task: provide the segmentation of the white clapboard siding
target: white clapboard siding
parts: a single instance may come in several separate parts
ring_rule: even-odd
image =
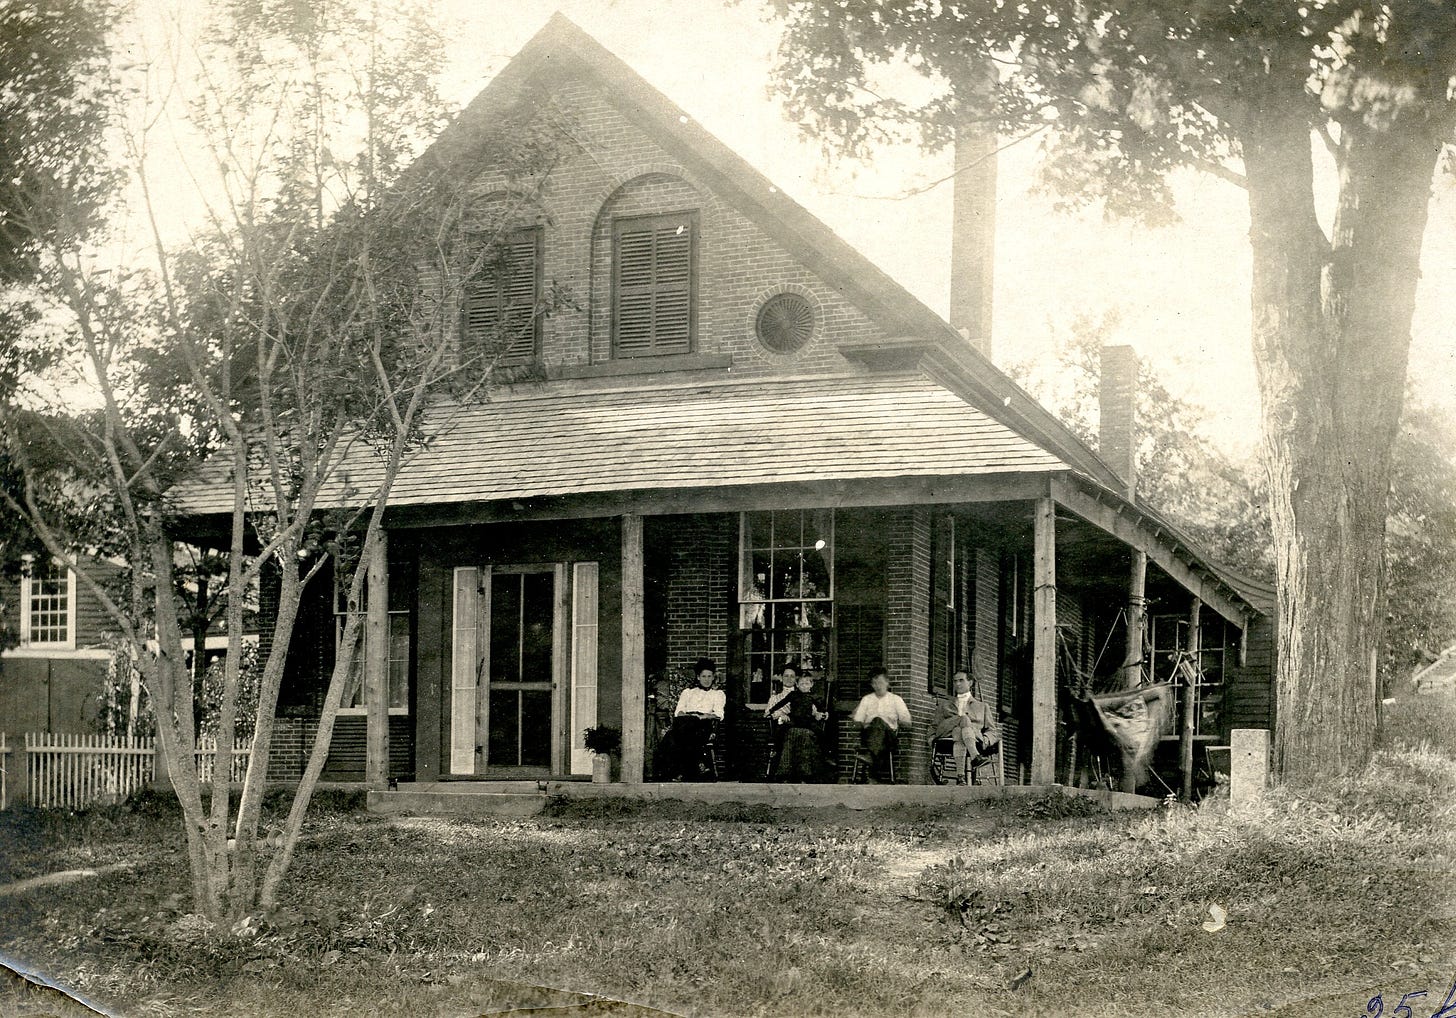
[[[590,774],[592,770],[592,753],[585,748],[584,730],[597,724],[598,600],[599,567],[597,562],[578,562],[573,565],[572,587],[571,704],[571,774]]]

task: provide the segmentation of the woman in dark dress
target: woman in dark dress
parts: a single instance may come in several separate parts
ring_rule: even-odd
[[[774,775],[775,780],[783,782],[811,782],[819,780],[822,764],[819,742],[819,731],[828,714],[817,706],[812,695],[814,676],[808,672],[798,677],[795,689],[788,696],[783,705],[787,707],[788,720],[784,728],[784,738]]]

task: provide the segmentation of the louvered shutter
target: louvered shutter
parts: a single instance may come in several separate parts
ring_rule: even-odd
[[[523,363],[535,358],[538,349],[539,321],[537,306],[539,301],[540,229],[526,229],[512,232],[503,241],[503,248],[498,262],[484,273],[466,300],[465,334],[473,344],[488,344],[490,350],[500,350],[499,363]]]
[[[693,292],[694,218],[690,213],[623,220],[615,222],[615,287],[614,350],[617,357],[691,353],[693,342]]]

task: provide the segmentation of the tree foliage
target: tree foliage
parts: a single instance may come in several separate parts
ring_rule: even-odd
[[[34,337],[44,326],[45,305],[29,287],[41,270],[42,248],[59,235],[82,234],[96,227],[116,181],[111,165],[102,156],[111,98],[108,34],[116,16],[108,0],[10,0],[0,6],[0,398],[7,398],[58,358],[57,347]],[[0,513],[0,575],[16,578],[25,561],[43,552],[33,534],[14,513]],[[0,487],[17,494],[23,485],[14,462],[0,448]],[[16,626],[6,606],[0,606],[0,651],[16,644]]]
[[[1236,463],[1207,437],[1206,413],[1202,408],[1171,392],[1146,361],[1140,363],[1136,404],[1138,496],[1190,536],[1216,562],[1264,582],[1273,581],[1272,537],[1263,479],[1253,465]],[[1073,317],[1066,335],[1057,337],[1055,358],[1010,365],[1009,372],[1094,450],[1099,447],[1100,348],[1116,340],[1122,316],[1115,310],[1098,315],[1081,312]]]
[[[1041,134],[1043,182],[1070,204],[1100,203],[1108,212],[1156,223],[1172,214],[1169,172],[1191,166],[1245,189],[1250,214],[1252,338],[1260,389],[1279,605],[1276,766],[1289,777],[1348,772],[1368,760],[1375,734],[1374,657],[1381,643],[1386,513],[1432,180],[1455,127],[1456,7],[1427,0],[1327,0],[1302,4],[1169,0],[1041,0],[1025,3],[772,0],[786,27],[775,82],[790,111],[833,146],[860,151],[890,131],[911,135],[934,149],[949,142],[958,122],[979,121],[1010,137]],[[1312,144],[1320,144],[1339,181],[1323,229]],[[920,78],[916,89],[895,89],[907,71]],[[1000,79],[988,90],[986,62],[997,65]]]
[[[55,232],[39,248],[37,285],[64,314],[62,342],[82,351],[100,408],[84,415],[26,415],[12,398],[4,403],[5,445],[23,483],[1,497],[102,604],[143,681],[163,763],[181,802],[196,910],[218,921],[276,905],[312,792],[327,758],[335,713],[361,667],[366,563],[382,548],[381,513],[400,464],[425,441],[424,415],[440,400],[473,400],[491,380],[508,330],[465,344],[456,327],[465,288],[501,270],[504,230],[546,181],[563,133],[547,109],[502,115],[489,136],[421,149],[440,129],[446,108],[433,85],[446,47],[429,7],[417,4],[228,0],[214,8],[196,79],[144,95],[188,94],[187,126],[202,136],[211,162],[188,169],[202,183],[208,221],[179,244],[156,224],[169,195],[152,175],[159,127],[176,108],[133,109],[127,166],[153,233],[154,266],[120,270],[100,262],[79,232]],[[338,577],[348,609],[310,755],[279,844],[260,845],[257,831],[281,679],[305,587],[329,574]],[[226,747],[251,730],[253,746],[238,808],[200,785],[192,746],[204,726]],[[126,562],[126,590],[110,593],[88,565],[100,546],[55,506],[92,498],[109,512],[116,557]],[[185,667],[182,641],[221,619],[229,652],[199,685]],[[271,642],[255,663],[244,650],[245,613],[260,583],[276,597]],[[226,494],[227,509],[205,520],[181,511],[176,494],[182,481]],[[507,202],[480,208],[473,177],[484,159],[502,166]],[[188,536],[206,549],[191,560],[179,556],[178,536]]]
[[[1396,446],[1387,538],[1389,581],[1382,673],[1387,683],[1403,678],[1456,641],[1456,589],[1451,580],[1456,574],[1456,422],[1450,413],[1412,394],[1407,396],[1405,411]]]

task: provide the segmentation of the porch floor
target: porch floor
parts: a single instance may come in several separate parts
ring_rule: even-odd
[[[909,805],[941,805],[980,799],[1042,796],[1052,790],[1097,801],[1111,809],[1152,809],[1161,803],[1157,798],[1121,792],[1054,785],[961,786],[740,783],[595,783],[582,781],[528,780],[520,781],[464,781],[401,783],[396,790],[371,790],[368,794],[368,810],[378,813],[419,813],[529,816],[541,812],[550,798],[587,799],[611,798],[620,799],[755,804],[776,807],[846,807],[852,809],[873,809]]]

